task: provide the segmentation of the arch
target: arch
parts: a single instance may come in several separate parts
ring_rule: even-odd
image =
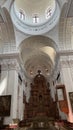
[[[4,7],[0,9],[2,11],[0,13],[2,14],[0,14],[3,20],[0,24],[1,29],[0,30],[1,40],[0,43],[1,41],[1,45],[0,49],[3,54],[4,50],[6,52],[10,52],[16,50],[15,40],[15,36],[13,24],[9,13],[7,9]]]
[[[25,70],[26,72],[27,70],[28,75],[32,76],[32,77],[36,75],[37,71],[37,70],[41,70],[41,71],[44,75],[48,76],[52,74],[54,67],[55,69],[56,62],[59,63],[57,62],[59,57],[58,52],[58,48],[54,41],[51,39],[47,37],[43,36],[31,36],[33,37],[29,37],[22,41],[19,47],[20,54],[20,58]],[[30,71],[32,71],[33,75],[31,75]]]

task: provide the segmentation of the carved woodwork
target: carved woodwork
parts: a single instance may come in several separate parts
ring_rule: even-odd
[[[36,121],[41,122],[45,121],[43,120],[48,121],[50,119],[59,119],[59,114],[57,106],[57,103],[54,101],[53,100],[52,95],[51,97],[50,86],[49,84],[43,75],[38,72],[38,73],[33,80],[34,81],[30,84],[31,88],[31,93],[28,104],[26,101],[26,100],[24,100],[25,105],[24,116],[24,120],[19,123],[21,127],[21,123],[23,127],[25,123],[25,126],[30,126],[31,122],[34,122],[34,119],[35,121],[36,119],[35,123],[32,124],[35,124],[36,122]],[[26,97],[24,97],[25,99],[26,99]]]
[[[4,117],[0,117],[0,127],[3,125]]]
[[[31,95],[29,99],[29,100],[28,104],[26,101],[25,103],[24,118],[24,119],[28,120],[26,119],[30,119],[33,118],[37,116],[42,116],[40,115],[45,116],[52,117],[56,119],[57,118],[59,118],[59,115],[56,102],[53,101],[50,91],[50,88],[44,76],[40,74],[40,73],[39,71],[38,75],[36,75],[33,81],[33,83],[31,83]]]

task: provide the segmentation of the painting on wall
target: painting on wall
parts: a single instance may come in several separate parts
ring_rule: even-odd
[[[0,96],[0,117],[6,116],[10,116],[10,112],[11,102],[11,95],[4,95]]]
[[[73,112],[73,92],[69,92],[69,96],[72,109]]]

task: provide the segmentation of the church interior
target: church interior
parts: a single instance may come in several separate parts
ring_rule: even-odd
[[[29,0],[31,1],[25,0],[0,0],[0,130],[73,130],[73,0]]]

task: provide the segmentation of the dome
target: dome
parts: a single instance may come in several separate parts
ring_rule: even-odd
[[[39,0],[41,1],[37,0],[38,1],[34,0],[29,0],[31,1],[25,0],[15,0],[14,3],[11,8],[11,15],[13,22],[18,29],[25,33],[30,34],[37,35],[37,33],[40,34],[46,32],[50,30],[55,26],[59,19],[60,13],[60,9],[58,4],[56,0],[45,0],[45,3],[44,0]]]
[[[44,0],[39,0],[41,1],[37,0],[38,1],[34,0],[29,0],[31,1],[27,0],[20,0],[22,1],[18,0],[15,0],[15,7],[16,13],[19,19],[22,20],[23,20],[23,22],[29,25],[36,25],[45,24],[43,23],[47,22],[48,19],[51,18],[51,17],[53,14],[55,10],[56,5],[55,0],[45,0],[45,2],[44,4]],[[21,17],[19,16],[22,15]]]

